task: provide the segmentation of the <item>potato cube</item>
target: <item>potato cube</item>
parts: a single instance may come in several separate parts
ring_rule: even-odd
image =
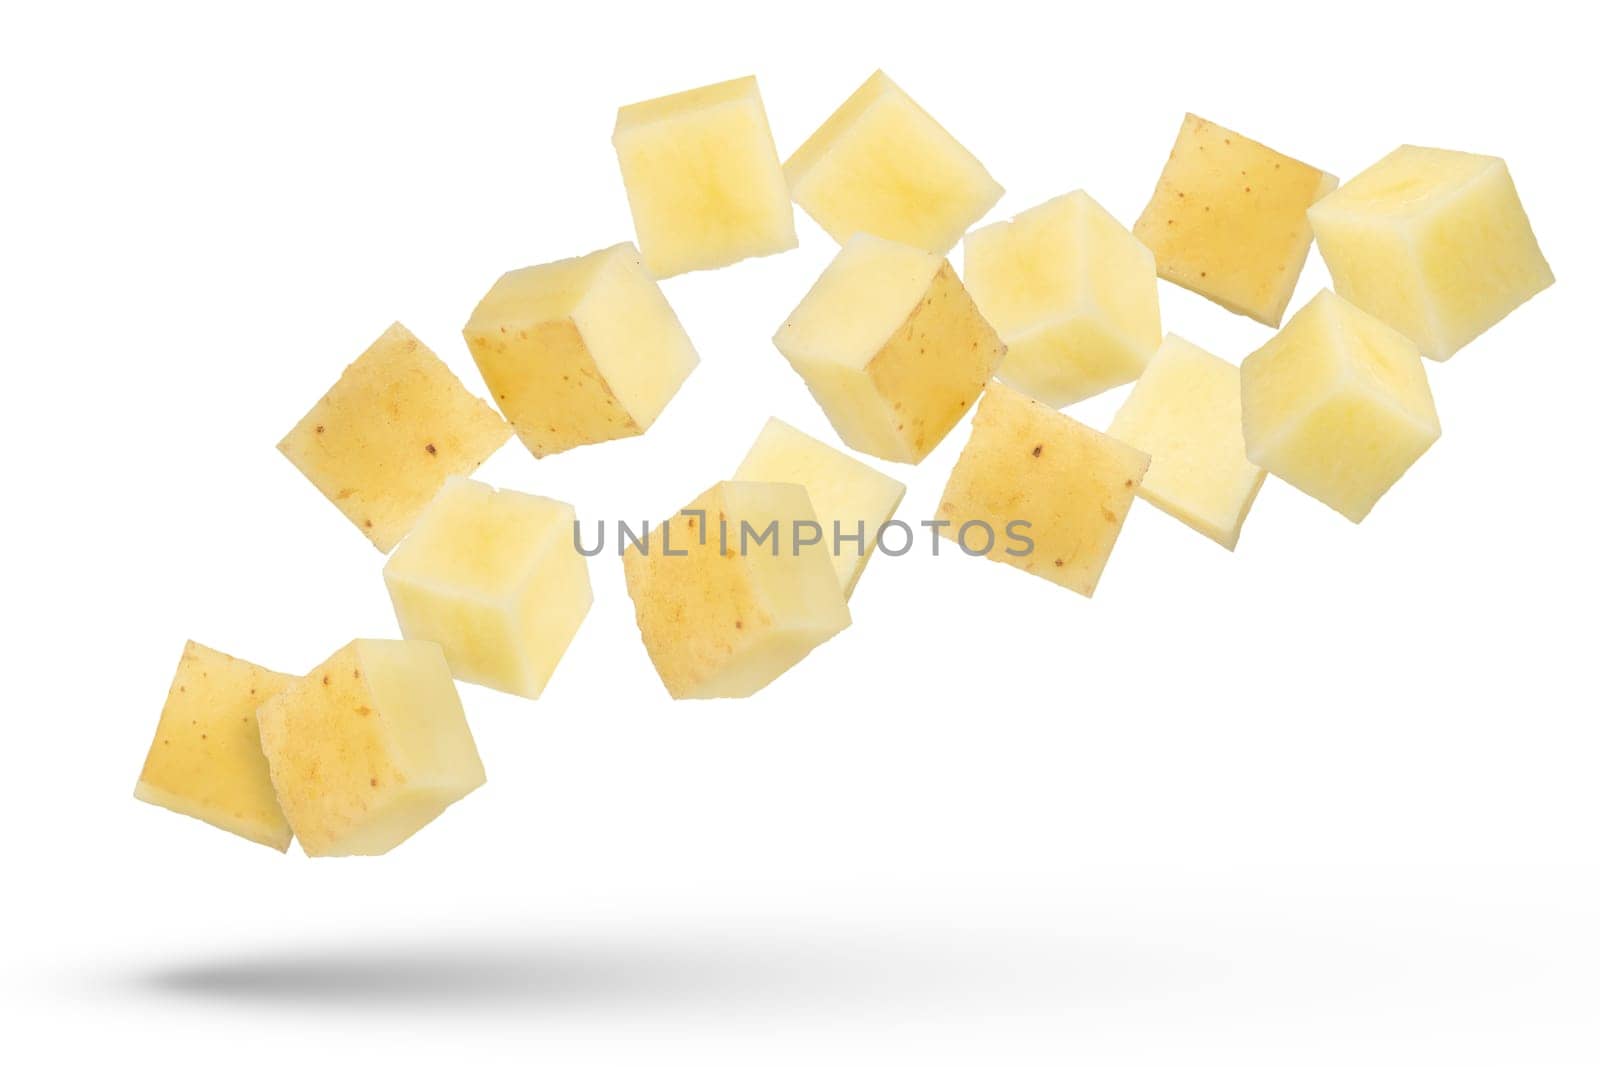
[[[672,698],[685,699],[750,696],[770,683],[851,622],[845,598],[805,489],[793,484],[729,481],[712,487],[670,520],[652,529],[642,545],[630,545],[624,554],[625,578],[646,650]]]
[[[1248,459],[1357,522],[1439,436],[1440,428],[1420,354],[1410,339],[1326,289],[1293,316],[1272,340],[1242,361],[1241,378],[1243,431]]]
[[[1499,158],[1403,145],[1315,206],[1308,217],[1338,294],[1407,335],[1427,357],[1443,361],[1554,281],[1554,276],[1537,243],[1504,161]]]
[[[645,266],[658,278],[695,270],[722,267],[749,257],[778,253],[797,246],[792,203],[755,78],[746,77],[619,108],[613,139]]]
[[[805,381],[843,441],[854,449],[894,461],[917,463],[941,441],[976,399],[1006,350],[1004,344],[981,314],[949,264],[934,253],[860,233],[848,241],[776,335],[773,341]]]
[[[1107,430],[1111,436],[1148,454],[1152,458],[1138,495],[1230,550],[1236,546],[1240,528],[1265,478],[1265,472],[1247,458],[1242,428],[1240,371],[1235,366],[1172,334],[1161,345]]]
[[[258,710],[262,743],[279,803],[308,856],[373,855],[388,852],[484,782],[486,777],[441,648],[429,641],[355,640],[303,678],[291,682]]]
[[[940,535],[956,542],[965,552],[1008,564],[1091,597],[1149,463],[1148,455],[1096,431],[1003,384],[991,383],[974,417],[972,434],[948,481],[937,514]]]
[[[1056,408],[1071,404],[1136,379],[1162,340],[1154,260],[1149,250],[1086,193],[1077,190],[1030,209],[1012,219],[972,231],[964,240],[965,282],[983,316],[996,328],[1008,348],[997,377]]]
[[[513,271],[501,277],[477,306],[463,333],[487,385],[520,439],[537,458],[583,445],[643,434],[698,363],[698,355],[656,282],[647,274],[633,245],[621,244],[585,256]]]
[[[1004,192],[979,161],[885,74],[877,70],[783,165],[793,199],[841,245],[858,232],[867,232],[943,255],[953,247],[967,228],[996,204]]]
[[[384,553],[398,543],[449,476],[470,474],[509,438],[510,430],[488,405],[467,391],[444,363],[403,326],[396,322],[345,371],[336,383],[280,443],[278,449]]]
[[[1225,308],[1276,328],[1281,320],[1306,260],[1312,237],[1306,209],[1337,186],[1337,178],[1192,114],[1186,116],[1154,194],[1132,231],[1154,254],[1159,276],[1210,299]]]
[[[257,726],[257,707],[295,679],[189,641],[185,647],[135,790],[135,798],[201,820],[250,840],[284,852],[293,836],[274,793]]]
[[[905,493],[905,485],[777,419],[770,418],[733,477],[737,481],[795,483],[805,488],[824,532],[823,543],[829,549],[845,598],[849,598],[877,542],[878,531],[893,515]]]
[[[567,504],[455,477],[444,488],[386,564],[384,575],[403,636],[441,645],[454,677],[529,698],[538,698],[593,602],[586,562],[574,544],[575,511]]]

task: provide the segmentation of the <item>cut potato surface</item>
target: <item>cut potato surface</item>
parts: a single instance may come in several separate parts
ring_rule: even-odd
[[[862,233],[849,240],[775,336],[774,343],[804,380],[846,445],[887,460],[916,463],[926,456],[971,407],[1006,351],[1000,337],[982,315],[948,263],[935,253]]]
[[[967,551],[1020,569],[1091,597],[1150,461],[1146,454],[1096,431],[1001,383],[991,383],[974,417],[972,434],[946,485],[936,517],[945,523],[938,532]]]
[[[406,533],[449,476],[470,474],[509,438],[510,430],[488,405],[467,391],[444,363],[401,324],[394,324],[358,358],[277,447],[380,551],[388,552]]]
[[[964,239],[965,282],[983,316],[996,328],[1008,349],[996,376],[1052,406],[1062,407],[1136,379],[1162,339],[1153,254],[1086,193],[1077,190],[1025,211],[1011,220],[976,229]]]
[[[295,679],[189,641],[185,646],[134,794],[138,799],[199,819],[219,828],[283,852],[293,836],[274,793],[258,730],[257,708]]]
[[[621,244],[585,256],[509,272],[500,278],[477,306],[462,333],[492,395],[522,442],[538,458],[583,445],[638,435],[647,430],[698,363],[697,354],[658,285],[645,270],[633,245]]]
[[[1192,114],[1186,116],[1152,198],[1132,231],[1153,253],[1161,277],[1210,299],[1228,309],[1274,327],[1281,321],[1305,262],[1312,238],[1306,210],[1338,185],[1335,177]]]
[[[832,554],[834,567],[845,595],[849,598],[876,544],[880,528],[892,517],[906,490],[905,485],[775,418],[768,421],[733,477],[737,481],[796,483],[806,490],[823,531],[823,544]]]
[[[1240,528],[1265,478],[1265,472],[1247,457],[1242,427],[1240,371],[1237,367],[1174,335],[1167,336],[1109,426],[1109,435],[1151,456],[1150,465],[1139,488],[1140,496],[1228,549],[1236,547]]]
[[[886,75],[878,70],[799,148],[783,167],[793,199],[841,245],[858,232],[870,233],[942,255],[954,246],[964,231],[996,204],[1004,192],[976,158]]]
[[[293,681],[258,710],[262,742],[276,795],[307,856],[374,855],[388,852],[485,781],[484,772],[441,648],[431,642],[356,640],[303,678]]]
[[[631,545],[624,554],[625,577],[645,647],[668,692],[676,699],[750,696],[770,683],[851,622],[844,595],[805,489],[792,484],[731,481],[717,484],[664,524],[652,528],[643,545]]]
[[[619,108],[613,137],[645,267],[658,278],[695,270],[722,267],[746,258],[785,251],[797,246],[792,203],[755,78],[746,77]]]
[[[1243,428],[1249,460],[1359,523],[1377,501],[1436,440],[1441,432],[1419,351],[1408,338],[1326,289],[1292,317],[1272,340],[1244,360],[1240,368]]]
[[[1309,217],[1338,294],[1407,335],[1427,357],[1443,361],[1555,280],[1539,247],[1503,159],[1439,149],[1402,146],[1315,206]]]

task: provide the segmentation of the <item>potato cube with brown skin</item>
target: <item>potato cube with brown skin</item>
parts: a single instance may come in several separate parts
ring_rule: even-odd
[[[136,798],[206,822],[257,843],[285,851],[293,835],[276,798],[259,736],[257,708],[295,679],[189,641],[185,647],[145,763],[135,789]]]
[[[279,450],[383,552],[388,552],[406,533],[449,476],[470,474],[511,436],[508,426],[488,405],[468,392],[444,363],[403,326],[396,322],[347,369],[336,383],[280,443]]]
[[[646,650],[669,693],[676,699],[746,697],[758,692],[851,622],[845,598],[806,490],[794,484],[731,481],[717,484],[624,553],[625,578]]]
[[[991,383],[974,417],[972,434],[948,481],[937,514],[940,535],[956,542],[964,552],[1003,562],[1091,597],[1150,461],[1146,454],[1096,431],[1001,383]]]
[[[802,377],[843,441],[854,449],[889,460],[914,463],[924,458],[965,414],[1004,355],[1006,346],[979,310],[948,263],[935,253],[860,233],[849,240],[775,336],[774,343]]]
[[[1132,231],[1154,254],[1159,276],[1214,301],[1225,308],[1276,328],[1281,321],[1305,262],[1312,239],[1306,210],[1337,185],[1337,178],[1190,113],[1185,118],[1151,200]]]
[[[477,306],[462,332],[492,395],[520,439],[537,458],[583,445],[639,435],[649,428],[699,361],[694,348],[655,280],[645,270],[632,244],[622,244],[583,256],[513,271],[501,277]]]
[[[440,646],[426,641],[356,640],[301,679],[289,684],[258,710],[262,745],[276,795],[307,856],[377,855],[391,850],[485,781],[484,771]]]

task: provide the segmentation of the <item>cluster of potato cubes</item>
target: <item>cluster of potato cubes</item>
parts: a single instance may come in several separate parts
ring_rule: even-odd
[[[1130,230],[1080,189],[974,229],[1004,192],[972,153],[882,71],[873,74],[783,163],[754,77],[723,82],[620,108],[612,137],[637,241],[503,273],[472,311],[462,335],[493,405],[474,396],[431,349],[396,323],[359,356],[280,443],[280,450],[388,560],[383,570],[402,640],[355,640],[303,675],[282,674],[190,642],[183,651],[135,796],[283,851],[295,837],[309,856],[386,853],[486,780],[455,683],[462,680],[530,699],[541,697],[594,601],[572,504],[475,482],[469,476],[514,434],[535,458],[648,432],[700,362],[660,280],[795,248],[797,203],[840,248],[772,337],[846,447],[887,462],[919,465],[970,412],[972,427],[929,526],[963,549],[1092,597],[1137,496],[1231,551],[1269,472],[1357,523],[1440,436],[1423,357],[1443,361],[1553,281],[1503,160],[1453,151],[1402,146],[1341,187],[1333,175],[1195,115],[1186,115],[1147,206]],[[907,486],[869,464],[774,417],[728,474],[618,551],[644,650],[671,698],[750,697],[851,624],[850,599]],[[1162,330],[1157,279],[1184,287],[1275,331],[1236,363]],[[1104,432],[1059,409],[1132,382],[1132,388]],[[1334,281],[1283,322],[1313,242]],[[962,272],[945,257],[960,243]]]

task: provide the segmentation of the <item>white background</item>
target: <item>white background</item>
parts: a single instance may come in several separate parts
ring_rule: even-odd
[[[5,500],[3,1003],[12,1062],[477,1062],[760,1064],[1600,1064],[1600,785],[1594,673],[1595,291],[1591,41],[1551,8],[1375,4],[874,5],[802,5],[17,5],[0,25]],[[498,273],[632,238],[609,136],[617,105],[755,72],[783,156],[880,65],[971,148],[1009,191],[992,219],[1081,186],[1128,224],[1148,197],[1185,109],[1348,178],[1403,141],[1504,155],[1560,281],[1445,365],[1428,365],[1445,434],[1361,527],[1270,479],[1232,555],[1141,502],[1090,601],[1011,569],[949,553],[873,560],[852,603],[855,625],[752,701],[673,705],[648,666],[614,557],[592,561],[596,605],[541,702],[462,687],[490,782],[390,856],[359,862],[285,857],[133,800],[130,793],[185,637],[285,670],[306,670],[353,636],[394,636],[378,554],[273,448],[280,436],[389,322],[402,319],[481,394],[458,328]],[[732,470],[769,414],[836,440],[768,338],[834,251],[804,215],[799,251],[664,284],[704,361],[648,436],[535,461],[513,441],[481,470],[487,481],[570,500],[585,517],[662,517]],[[1166,327],[1236,361],[1270,332],[1163,283]],[[962,425],[907,480],[903,518],[928,518],[968,431]],[[1121,391],[1072,411],[1103,428]],[[1327,281],[1314,252],[1295,306]]]

